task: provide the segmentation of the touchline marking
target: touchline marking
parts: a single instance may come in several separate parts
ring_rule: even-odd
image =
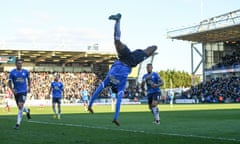
[[[119,131],[132,132],[137,133],[154,134],[158,134],[171,136],[186,137],[200,138],[205,139],[211,139],[216,140],[231,141],[240,142],[240,139],[231,138],[215,137],[206,136],[194,135],[189,134],[191,135],[189,135],[173,133],[154,133],[146,132],[142,130],[134,130],[126,129],[116,128],[118,129],[104,127],[96,126],[85,125],[77,124],[60,123],[49,122],[39,121],[29,120],[28,122],[41,124],[50,125],[57,125],[64,126],[79,127],[88,128],[97,129],[112,130]]]

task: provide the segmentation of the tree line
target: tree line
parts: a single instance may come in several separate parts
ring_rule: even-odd
[[[159,72],[158,72],[161,77],[161,78],[164,82],[164,84],[161,88],[165,89],[172,88],[182,88],[191,87],[192,85],[192,75],[186,72],[182,71],[171,70],[167,70],[163,71],[163,70]],[[194,81],[194,85],[196,85],[201,82],[200,77],[196,77],[195,75]]]

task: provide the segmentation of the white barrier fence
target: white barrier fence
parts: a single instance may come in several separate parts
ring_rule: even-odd
[[[185,104],[190,104],[199,103],[198,100],[192,99],[175,99],[175,103],[182,104],[180,103]]]

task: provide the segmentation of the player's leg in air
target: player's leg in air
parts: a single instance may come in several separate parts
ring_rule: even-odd
[[[93,106],[94,101],[105,87],[107,87],[107,85],[109,82],[110,80],[108,75],[99,85],[95,91],[94,92],[90,99],[88,106],[88,110],[92,115],[94,112],[92,108],[92,104]]]
[[[136,51],[131,52],[127,46],[120,41],[121,34],[120,27],[121,14],[115,14],[117,15],[112,15],[108,18],[111,20],[115,20],[114,31],[114,41],[115,47],[119,57],[120,61],[126,64],[130,67],[134,67],[145,59],[150,56],[156,51],[157,47],[158,46],[150,46],[143,50],[139,49],[135,50]],[[121,98],[122,98],[124,92],[127,79],[127,76],[126,79],[120,79],[120,83],[123,83],[122,85],[120,84],[118,86],[118,91],[117,98],[116,109],[114,117],[113,122],[114,123],[119,126],[118,117],[120,109],[121,102]]]
[[[114,31],[114,41],[115,47],[119,55],[120,52],[121,54],[121,51],[127,46],[121,42],[120,39],[121,36],[120,25],[121,14],[119,12],[118,14],[109,16],[109,20],[115,20]]]
[[[118,78],[122,80],[120,81],[119,79],[119,83],[117,85],[117,98],[115,112],[114,117],[112,122],[118,126],[120,126],[120,124],[118,120],[119,115],[120,111],[120,109],[122,98],[124,94],[125,89],[127,81],[127,77],[122,77]]]
[[[132,52],[129,49],[124,43],[122,43],[120,39],[121,37],[120,25],[121,15],[119,12],[118,14],[109,16],[110,21],[111,20],[115,20],[114,31],[114,41],[115,47],[117,51],[119,57],[121,60],[121,57],[129,57],[129,55],[132,55],[131,58],[133,58],[134,63],[130,66],[134,67],[135,66],[150,56],[157,50],[157,46],[153,45],[154,46],[150,46],[143,50],[139,49],[136,50]]]

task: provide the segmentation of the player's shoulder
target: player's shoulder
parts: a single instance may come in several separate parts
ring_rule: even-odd
[[[51,84],[51,86],[56,86],[57,84],[57,82],[56,81],[52,81]]]
[[[58,82],[62,85],[64,85],[63,82]]]
[[[142,76],[145,77],[149,74],[147,73],[146,73]]]
[[[11,70],[10,73],[12,73],[16,72],[16,68],[15,68]]]
[[[28,70],[23,68],[22,71],[25,72],[29,73],[29,71]]]
[[[156,72],[152,72],[153,75],[158,75],[158,76],[160,75]]]

